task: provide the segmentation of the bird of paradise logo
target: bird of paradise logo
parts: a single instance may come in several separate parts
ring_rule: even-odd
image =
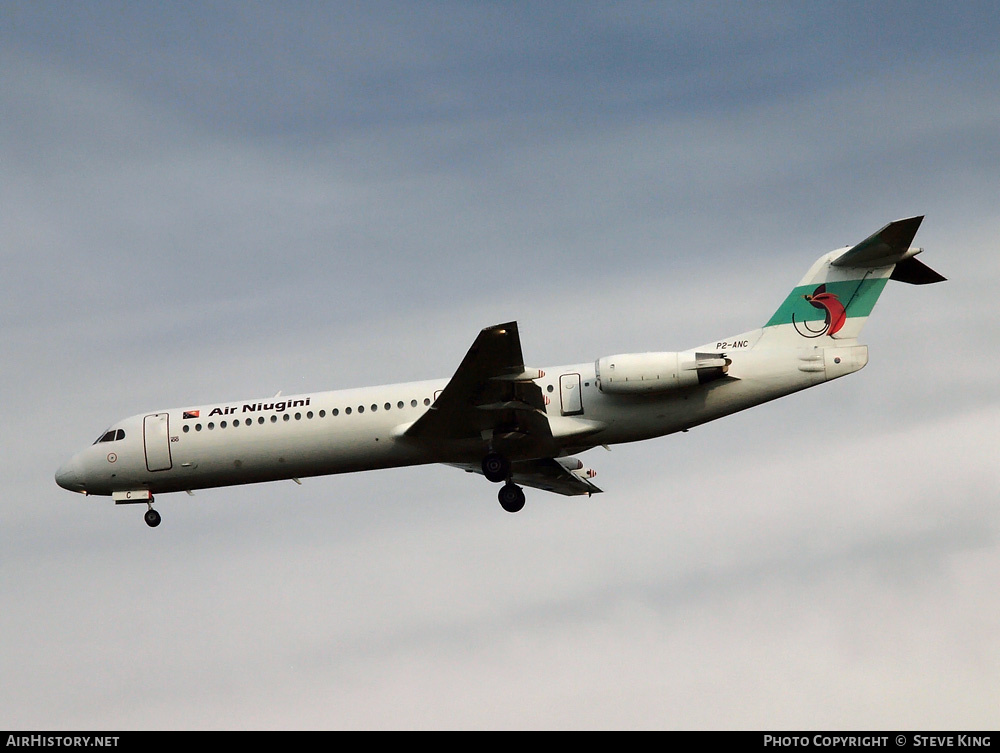
[[[825,335],[832,336],[842,328],[846,321],[846,310],[836,294],[827,292],[825,284],[821,284],[812,293],[802,296],[813,307],[824,310],[825,314],[824,325],[819,330],[810,328],[807,322],[796,322],[794,311],[792,315],[792,323],[799,335],[808,338],[817,338]]]

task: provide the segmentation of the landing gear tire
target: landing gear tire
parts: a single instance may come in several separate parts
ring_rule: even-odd
[[[510,473],[510,463],[504,456],[496,452],[490,452],[482,459],[482,470],[485,477],[490,481],[496,483],[506,481]]]
[[[151,508],[144,514],[144,520],[149,527],[155,527],[159,525],[161,521],[161,515],[155,510]]]
[[[525,496],[522,488],[513,483],[509,482],[499,489],[498,499],[504,510],[511,513],[515,513],[521,510],[525,504]]]

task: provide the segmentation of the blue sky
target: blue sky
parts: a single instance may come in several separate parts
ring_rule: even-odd
[[[108,729],[189,728],[996,728],[1000,666],[995,442],[998,327],[990,303],[996,281],[1000,144],[998,24],[991,3],[620,3],[4,3],[0,7],[0,234],[5,402],[0,598],[11,607],[0,620],[0,721],[10,728]],[[892,219],[926,213],[917,241],[948,283],[927,288],[890,285],[865,329],[872,362],[858,375],[673,437],[586,455],[606,493],[584,502],[534,492],[518,516],[502,513],[489,484],[447,468],[417,468],[163,497],[161,528],[147,529],[136,509],[70,495],[53,484],[54,468],[118,417],[179,405],[449,376],[482,326],[517,318],[527,361],[545,366],[633,350],[679,350],[763,324],[818,254],[861,239]]]

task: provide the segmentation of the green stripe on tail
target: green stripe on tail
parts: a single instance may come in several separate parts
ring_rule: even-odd
[[[870,315],[888,280],[888,277],[870,278],[857,280],[831,281],[797,286],[790,293],[765,326],[768,327],[796,322],[812,322],[825,321],[828,315],[828,310],[811,304],[809,299],[821,285],[829,295],[834,296],[845,309],[847,318],[866,317]]]

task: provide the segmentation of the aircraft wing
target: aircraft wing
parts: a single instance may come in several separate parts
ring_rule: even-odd
[[[516,321],[483,328],[451,379],[426,412],[403,432],[404,437],[433,441],[493,438],[502,441],[528,440],[542,444],[552,441],[552,434],[545,412],[544,397],[540,388],[533,380],[543,375],[538,369],[526,371]]]
[[[584,469],[584,464],[576,458],[542,458],[511,463],[512,479],[515,483],[569,496],[590,495],[603,492],[590,479],[594,473]],[[470,464],[455,465],[470,472],[482,473],[478,465]]]

